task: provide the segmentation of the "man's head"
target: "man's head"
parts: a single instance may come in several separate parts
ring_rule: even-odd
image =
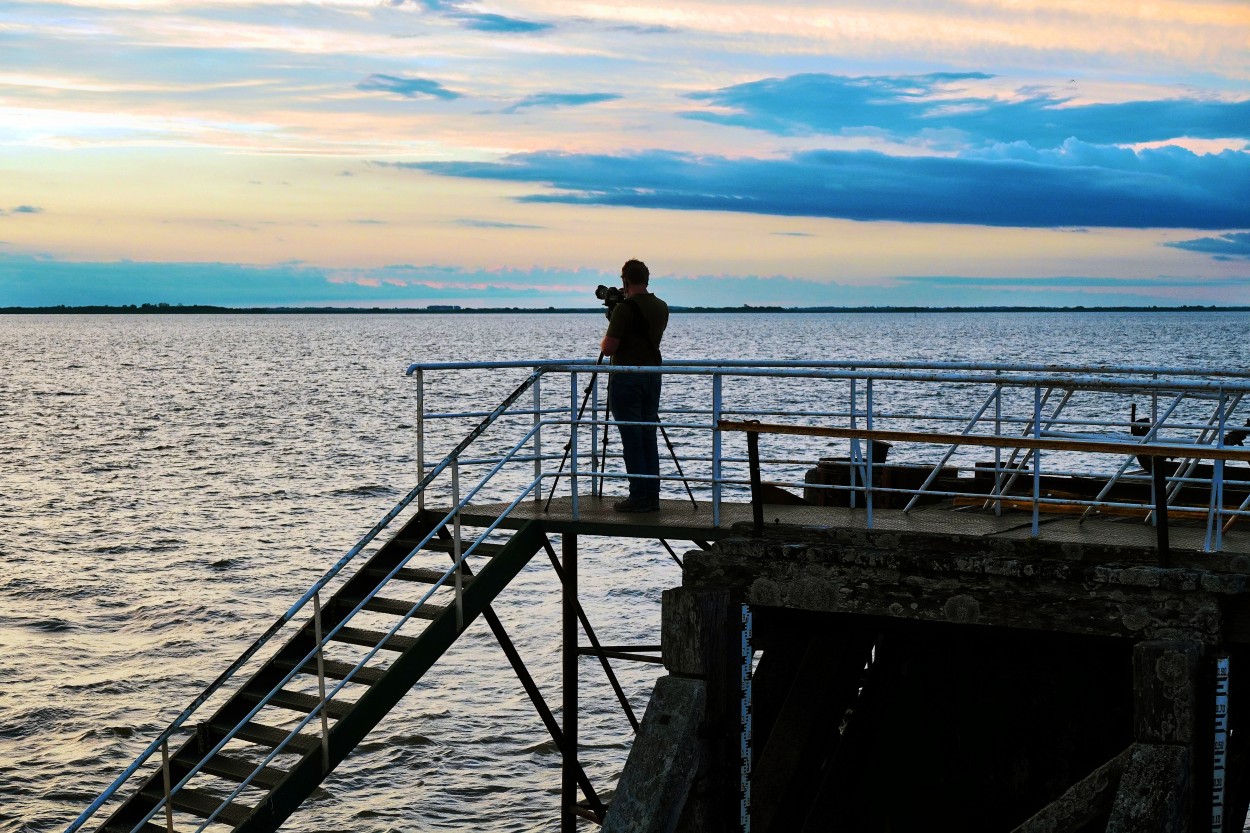
[[[626,261],[622,268],[621,277],[623,282],[626,287],[631,286],[636,286],[647,287],[649,280],[649,271],[646,265],[640,260],[633,259]]]

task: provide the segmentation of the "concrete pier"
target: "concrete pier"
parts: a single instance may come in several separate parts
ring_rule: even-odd
[[[1167,568],[1153,549],[1133,543],[973,535],[889,529],[822,528],[771,522],[757,538],[746,523],[705,549],[685,554],[682,586],[664,595],[662,642],[666,671],[653,704],[664,721],[647,716],[606,821],[608,830],[697,832],[741,830],[740,610],[747,605],[753,616],[754,677],[750,700],[750,829],[758,833],[801,831],[1157,831],[1240,830],[1250,795],[1245,741],[1236,734],[1245,701],[1238,678],[1250,641],[1250,556],[1174,552]],[[1229,657],[1232,700],[1217,708],[1216,661]],[[1227,769],[1216,767],[1218,717],[1228,719]],[[660,772],[675,785],[662,799],[652,786]]]

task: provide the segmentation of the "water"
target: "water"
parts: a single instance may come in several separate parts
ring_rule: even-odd
[[[0,832],[61,830],[161,729],[415,482],[415,385],[401,373],[408,362],[592,356],[604,324],[600,316],[518,314],[464,316],[0,316],[0,560]],[[291,831],[555,830],[559,756],[486,628],[479,623],[284,828]],[[1247,366],[1247,314],[1036,314],[674,315],[664,345],[671,358],[892,359]],[[620,644],[657,642],[660,592],[679,583],[678,568],[654,542],[585,539],[580,567],[583,597],[602,642]],[[539,557],[495,605],[552,705],[559,702],[559,593],[550,566]],[[583,666],[583,754],[590,777],[602,792],[614,783],[629,749],[629,727],[591,660]],[[618,672],[638,714],[643,710],[657,667],[618,663]],[[474,407],[497,402],[504,387],[460,391]]]

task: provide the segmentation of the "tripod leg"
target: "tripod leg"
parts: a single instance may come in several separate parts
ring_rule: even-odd
[[[544,505],[543,512],[547,512],[570,452],[572,444],[572,439],[566,444],[561,462]],[[590,381],[585,390],[583,398],[575,421],[580,422],[584,414],[592,390],[597,380],[597,371],[592,373]],[[600,365],[604,354],[601,351],[595,365]],[[576,429],[576,425],[570,425],[570,433]]]
[[[607,424],[611,419],[609,402],[605,401],[604,408],[604,422],[603,437],[601,447],[600,466],[599,470],[601,475],[598,481],[599,493],[599,497],[603,498],[603,490],[606,472],[606,462],[609,434],[609,425]],[[611,380],[609,376],[609,388],[611,384]]]
[[[681,467],[673,445],[662,422],[659,427],[680,477],[685,486],[693,506],[697,510],[698,506],[689,483],[685,477],[684,472]]]

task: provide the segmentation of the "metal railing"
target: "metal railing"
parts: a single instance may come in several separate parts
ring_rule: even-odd
[[[773,423],[763,479],[771,485],[801,489],[809,497],[839,500],[864,511],[869,527],[884,496],[911,513],[919,502],[939,498],[982,507],[1000,514],[1025,502],[1032,515],[1031,534],[1040,535],[1040,514],[1059,510],[1078,511],[1082,522],[1095,513],[1140,513],[1144,521],[1158,525],[1158,509],[1172,506],[1173,518],[1201,514],[1207,524],[1202,550],[1222,550],[1224,533],[1250,508],[1250,469],[1225,465],[1250,463],[1250,450],[1229,446],[1244,440],[1250,371],[1210,368],[938,362],[785,362],[700,360],[671,362],[660,368],[666,382],[660,424],[680,436],[680,453],[670,448],[670,467],[661,447],[661,480],[691,485],[710,504],[713,526],[722,525],[721,509],[726,500],[749,500],[749,458],[728,451],[724,429],[746,430],[746,420]],[[608,427],[621,424],[602,412],[604,379],[620,373],[655,372],[655,368],[607,367],[581,360],[415,364],[407,371],[419,381],[421,403],[439,395],[455,395],[433,379],[440,374],[474,375],[476,386],[490,388],[483,380],[520,369],[570,378],[553,397],[535,384],[531,407],[512,416],[531,419],[537,432],[530,457],[536,478],[564,477],[563,492],[574,518],[580,517],[584,481],[590,479],[589,495],[602,495],[604,483],[626,478],[617,454],[605,452],[615,435]],[[804,436],[845,441],[840,460],[848,478],[842,483],[813,482],[809,470],[828,461],[827,449],[798,441]],[[920,482],[908,485],[882,484],[879,475],[888,467],[872,459],[873,444],[888,444],[893,462],[924,472]],[[541,426],[570,423],[568,467],[553,473],[548,466],[561,456],[542,453]],[[476,413],[424,409],[418,428],[420,449],[441,421],[475,417]],[[1048,496],[1042,484],[1056,477],[1098,487],[1093,495]],[[949,466],[974,477],[945,478]],[[1133,489],[1150,491],[1145,499],[1123,497]],[[1163,499],[1153,494],[1162,469]],[[1195,494],[1206,495],[1205,506],[1192,503]],[[1229,494],[1240,497],[1237,506],[1225,502]],[[578,405],[590,401],[590,416]]]
[[[1250,463],[1250,452],[1229,445],[1240,438],[1250,373],[1218,369],[897,362],[771,362],[698,360],[673,362],[660,368],[666,382],[660,421],[673,435],[670,471],[662,454],[660,481],[684,481],[692,502],[698,494],[710,507],[711,525],[722,525],[722,506],[738,497],[749,502],[753,482],[800,489],[809,497],[834,499],[862,513],[870,528],[884,496],[906,498],[905,513],[923,499],[961,500],[997,514],[1026,502],[1033,513],[1032,534],[1040,535],[1038,515],[1052,506],[1078,507],[1083,513],[1135,510],[1153,524],[1170,504],[1174,515],[1187,494],[1206,493],[1206,506],[1189,506],[1207,521],[1203,550],[1222,550],[1224,532],[1250,510],[1250,468],[1225,471],[1226,462]],[[164,794],[134,830],[164,812],[166,828],[172,829],[172,800],[307,663],[318,665],[318,703],[221,803],[218,813],[246,789],[303,728],[320,720],[323,760],[328,765],[326,706],[439,589],[453,585],[459,610],[461,566],[522,501],[561,486],[574,520],[580,517],[582,496],[602,496],[605,484],[628,478],[610,444],[616,421],[602,411],[605,379],[622,373],[655,372],[656,368],[616,367],[580,360],[413,364],[406,372],[417,381],[416,452],[419,482],[161,733],[65,831],[75,833],[159,752]],[[432,531],[337,625],[324,633],[318,616],[322,591],[405,511],[424,510],[432,498],[447,508],[435,528],[452,526],[454,547],[448,571],[332,689],[327,690],[322,660],[323,647],[434,537]],[[280,632],[284,632],[312,602],[317,644],[181,779],[170,778],[168,742]],[[466,545],[460,538],[460,515],[478,498],[504,504],[493,523]],[[879,474],[892,464],[875,459],[883,442],[902,464],[926,475],[912,486],[882,484]],[[1080,477],[1101,484],[1093,497],[1054,497],[1043,493],[1043,480]],[[730,454],[725,441],[737,429],[755,438],[768,433],[772,456]],[[465,399],[516,381],[521,380],[502,401],[474,406]],[[818,482],[809,473],[830,459],[846,476],[846,483]],[[1114,492],[1119,483],[1150,489],[1149,501],[1128,501]],[[1134,460],[1178,460],[1171,472],[1135,470]],[[968,488],[977,477],[944,477],[952,468],[989,478],[987,489]],[[844,454],[831,459],[813,440],[845,442]],[[549,440],[551,430],[568,443],[556,454]],[[479,472],[468,490],[460,490],[466,470]],[[1236,507],[1225,501],[1229,491],[1247,494]],[[968,455],[977,449],[994,452],[990,462]],[[1135,404],[1143,404],[1144,419],[1129,417]],[[449,447],[431,464],[430,448]],[[544,386],[544,379],[562,376],[566,382]],[[435,400],[448,402],[444,410],[429,409]],[[780,415],[786,424],[763,422]],[[1031,488],[1016,488],[1022,476]]]

